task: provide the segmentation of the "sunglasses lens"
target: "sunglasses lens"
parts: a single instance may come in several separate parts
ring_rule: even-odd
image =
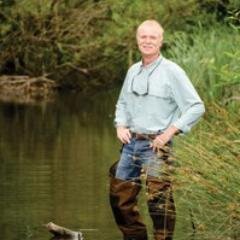
[[[148,77],[142,77],[139,75],[137,76],[135,76],[132,81],[132,92],[136,94],[137,95],[144,95],[148,94]]]

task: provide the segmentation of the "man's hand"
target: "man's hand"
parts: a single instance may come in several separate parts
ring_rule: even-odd
[[[158,135],[153,141],[151,145],[151,148],[152,146],[154,152],[159,152],[165,145],[168,141],[172,139],[173,136],[179,132],[179,129],[173,126],[170,126],[169,128],[165,130],[162,134]]]
[[[154,152],[159,152],[171,138],[170,136],[165,133],[162,133],[162,134],[156,137],[153,141],[151,145],[151,148],[152,146]]]
[[[130,130],[128,128],[124,127],[117,127],[117,136],[120,141],[125,144],[130,143],[131,135]]]

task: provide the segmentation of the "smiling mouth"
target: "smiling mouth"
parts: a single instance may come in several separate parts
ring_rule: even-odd
[[[144,49],[152,49],[154,47],[150,46],[143,46]]]

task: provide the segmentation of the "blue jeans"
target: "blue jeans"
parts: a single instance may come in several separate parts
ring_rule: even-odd
[[[165,160],[164,155],[164,151],[161,157],[157,153],[153,152],[153,150],[150,146],[151,141],[147,139],[142,139],[140,140],[132,137],[129,144],[124,144],[122,150],[121,156],[116,171],[115,177],[122,180],[139,180],[141,173],[143,173],[147,176],[160,177],[163,173],[163,168]]]

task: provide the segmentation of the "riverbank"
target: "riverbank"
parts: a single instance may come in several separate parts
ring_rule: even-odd
[[[24,104],[37,104],[42,102],[46,102],[53,101],[54,97],[59,86],[55,81],[43,76],[39,77],[20,76],[6,75],[2,75],[0,78],[0,101],[7,102],[12,102]]]

